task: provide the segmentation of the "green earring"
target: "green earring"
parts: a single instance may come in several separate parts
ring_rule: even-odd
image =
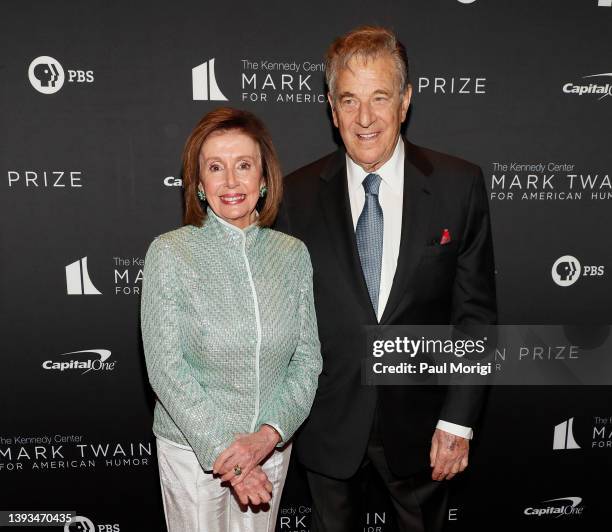
[[[197,193],[197,195],[201,202],[206,200],[205,192],[198,188]]]
[[[266,195],[268,190],[266,185],[265,185],[260,188],[259,195],[260,198],[264,198]]]

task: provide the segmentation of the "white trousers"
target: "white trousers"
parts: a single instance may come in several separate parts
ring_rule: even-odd
[[[254,508],[242,506],[229,487],[221,486],[221,481],[202,469],[193,451],[176,446],[157,438],[157,453],[164,510],[168,532],[274,532],[282,492],[288,468],[291,450],[291,443],[281,450],[275,450],[272,455],[261,465],[273,486],[272,499],[269,504]]]

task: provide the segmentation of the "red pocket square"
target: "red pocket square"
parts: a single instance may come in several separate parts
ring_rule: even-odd
[[[449,230],[445,228],[442,232],[442,235],[440,241],[440,245],[444,245],[450,243],[451,241],[451,236]]]

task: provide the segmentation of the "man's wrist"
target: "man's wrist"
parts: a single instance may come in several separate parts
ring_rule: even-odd
[[[439,420],[436,426],[436,428],[457,436],[467,439],[473,439],[473,429],[470,427],[457,424],[442,420]]]

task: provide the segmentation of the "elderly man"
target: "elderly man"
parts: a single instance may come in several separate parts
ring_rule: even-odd
[[[401,137],[400,129],[408,111],[412,93],[405,50],[392,31],[378,27],[361,27],[337,39],[326,53],[326,79],[334,125],[339,129],[344,147],[288,176],[278,228],[302,239],[309,249],[314,269],[315,302],[324,363],[314,404],[295,444],[299,460],[305,466],[313,500],[313,532],[352,532],[362,529],[363,478],[372,467],[384,481],[396,512],[399,530],[440,530],[446,511],[446,481],[467,467],[469,444],[483,399],[483,387],[362,386],[360,368],[365,336],[363,325],[450,324],[461,326],[496,323],[496,305],[493,252],[486,192],[480,168],[466,161],[414,145]]]

